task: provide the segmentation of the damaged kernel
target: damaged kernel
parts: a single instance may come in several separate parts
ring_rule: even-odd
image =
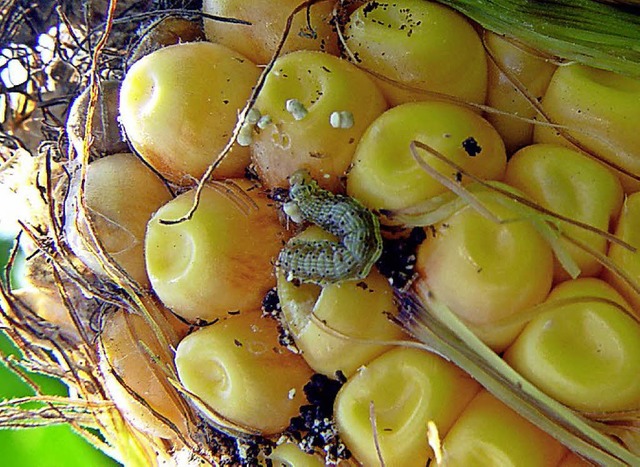
[[[307,51],[296,51],[278,58],[267,78],[256,102],[256,107],[271,118],[272,123],[255,135],[251,148],[252,158],[259,176],[268,188],[288,186],[288,177],[299,169],[306,168],[322,187],[335,191],[342,190],[340,180],[351,163],[357,142],[369,124],[386,109],[387,104],[381,92],[366,73],[345,60],[323,53]],[[353,108],[354,122],[352,126],[338,131],[327,124],[336,108]]]
[[[209,321],[226,316],[227,312],[239,309],[258,308],[265,293],[276,284],[272,271],[272,265],[286,236],[283,228],[278,220],[277,213],[266,196],[257,186],[243,179],[235,179],[223,184],[208,186],[203,191],[200,205],[190,219],[174,224],[162,223],[177,219],[185,215],[192,206],[194,195],[194,189],[177,197],[158,210],[150,221],[147,230],[145,243],[146,265],[153,288],[162,301],[177,314],[190,321],[202,320]]]

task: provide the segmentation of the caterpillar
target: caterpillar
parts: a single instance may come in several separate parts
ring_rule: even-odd
[[[338,241],[321,240],[317,241],[301,240],[292,240],[282,249],[278,257],[278,265],[285,273],[288,281],[297,280],[304,283],[312,283],[320,286],[343,281],[362,279],[366,277],[382,253],[382,243],[379,220],[374,214],[355,199],[320,188],[317,183],[306,170],[299,170],[290,176],[289,202],[285,203],[284,209],[288,216],[296,222],[309,221],[337,237]]]

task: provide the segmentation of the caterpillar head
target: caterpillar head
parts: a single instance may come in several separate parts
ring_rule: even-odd
[[[295,172],[289,177],[290,191],[290,198],[293,200],[303,198],[316,191],[318,188],[317,182],[312,178],[307,169],[300,169]]]
[[[289,183],[292,188],[298,185],[305,185],[311,183],[313,180],[308,170],[306,169],[300,169],[295,172],[289,177]]]

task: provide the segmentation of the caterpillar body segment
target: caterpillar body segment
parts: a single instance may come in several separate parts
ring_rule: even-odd
[[[288,280],[296,279],[302,282],[312,283],[321,285],[343,281],[345,277],[354,278],[362,278],[367,275],[359,271],[359,265],[353,256],[343,244],[327,240],[319,240],[317,241],[294,241],[281,251],[279,258],[279,267],[286,271]]]
[[[278,258],[278,266],[287,274],[287,279],[321,285],[365,278],[382,253],[382,243],[379,220],[373,213],[356,200],[350,197],[333,193],[319,187],[306,170],[299,170],[290,177],[290,201],[287,212],[296,212],[295,220],[309,221],[337,237],[337,241],[322,240],[318,241],[294,240],[288,243],[281,251]]]

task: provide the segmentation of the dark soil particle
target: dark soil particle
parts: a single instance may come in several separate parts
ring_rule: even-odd
[[[363,13],[364,17],[367,17],[369,13],[376,9],[380,6],[380,3],[376,1],[372,1],[365,5],[363,9]],[[386,10],[386,6],[385,4],[385,8]]]
[[[254,438],[242,439],[238,438],[236,441],[236,447],[240,461],[240,465],[244,467],[253,467],[267,464],[265,457],[271,453],[274,446],[274,443],[264,438]]]
[[[284,188],[277,187],[273,189],[267,194],[268,198],[274,201],[282,203],[289,201],[289,193],[288,189]]]
[[[256,166],[250,165],[245,168],[244,175],[244,176],[247,180],[254,181],[260,181],[260,178],[255,167]]]
[[[268,291],[263,299],[262,308],[263,316],[269,317],[277,321],[279,334],[278,339],[280,345],[286,348],[293,353],[299,354],[300,352],[296,345],[292,335],[282,321],[282,316],[279,298],[277,294],[277,290],[274,288]]]
[[[415,276],[416,252],[418,247],[426,238],[426,234],[423,228],[415,227],[407,237],[389,240],[384,240],[382,254],[376,265],[381,274],[387,277],[392,286],[398,289],[403,289],[410,285]]]
[[[224,466],[232,466],[253,467],[264,464],[263,458],[270,454],[275,444],[266,438],[258,437],[237,438],[228,435],[216,429],[205,423],[200,427],[199,431],[200,435],[204,436],[204,440],[219,459],[219,465]]]
[[[339,438],[333,417],[333,407],[336,395],[346,379],[340,371],[336,376],[336,380],[320,374],[314,374],[309,382],[304,388],[305,395],[309,403],[301,407],[299,416],[292,418],[290,426],[286,431],[286,435],[297,443],[302,450],[309,453],[321,452],[325,455],[325,465],[335,465],[342,459],[349,459],[352,455]]]
[[[265,314],[274,315],[280,312],[281,308],[276,288],[271,288],[265,295],[262,302],[262,310]]]

